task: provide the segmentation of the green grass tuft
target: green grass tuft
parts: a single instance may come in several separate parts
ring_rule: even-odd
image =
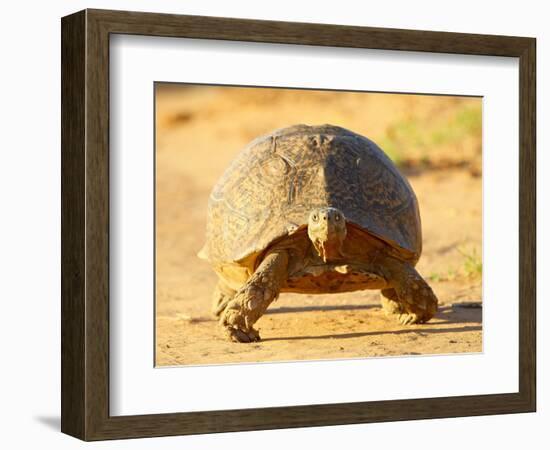
[[[482,261],[475,248],[470,251],[458,248],[459,253],[465,258],[463,265],[463,271],[466,276],[474,278],[480,278],[482,275]]]
[[[436,117],[423,119],[413,118],[400,121],[387,128],[385,135],[377,140],[380,146],[398,166],[413,155],[421,162],[430,161],[443,146],[450,145],[459,145],[472,137],[479,138],[481,133],[482,119],[482,113],[481,106],[462,105],[455,110],[450,117],[443,120]]]

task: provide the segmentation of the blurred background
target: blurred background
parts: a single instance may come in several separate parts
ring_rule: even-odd
[[[466,97],[191,85],[177,84],[156,84],[156,359],[158,365],[204,364],[225,362],[256,361],[411,354],[411,338],[414,342],[415,354],[481,351],[482,207],[482,98]],[[417,268],[433,287],[442,305],[439,316],[422,329],[439,330],[425,336],[415,334],[416,326],[406,331],[384,316],[378,307],[378,295],[375,291],[317,296],[283,294],[259,323],[264,341],[251,347],[228,344],[218,336],[215,322],[209,317],[210,297],[216,278],[210,266],[195,256],[203,244],[208,196],[214,184],[237,153],[255,137],[295,123],[316,124],[328,123],[348,128],[373,140],[385,151],[411,183],[419,200],[422,221],[424,251]],[[333,344],[339,337],[347,342],[345,346]],[[375,340],[364,338],[378,332]]]

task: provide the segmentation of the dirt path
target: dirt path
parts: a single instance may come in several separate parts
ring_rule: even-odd
[[[242,111],[234,111],[235,99],[230,94],[173,90],[159,92],[157,107],[157,196],[156,355],[157,365],[207,364],[246,362],[344,358],[374,356],[474,352],[482,351],[482,309],[468,307],[469,302],[481,302],[481,278],[477,272],[481,250],[481,178],[472,176],[470,167],[459,164],[450,167],[409,171],[408,177],[419,199],[424,231],[424,252],[417,268],[429,281],[440,300],[441,307],[436,317],[426,325],[401,326],[382,312],[376,291],[323,295],[282,294],[258,324],[263,340],[254,344],[236,344],[226,341],[210,314],[210,297],[216,278],[209,265],[195,256],[203,243],[207,200],[211,187],[233,156],[251,137],[282,125],[276,120],[294,99],[276,98],[279,108],[268,113],[251,100],[240,100],[244,105]],[[388,128],[388,117],[410,116],[411,109],[418,116],[426,115],[436,107],[432,97],[394,96],[385,104],[378,96],[366,104],[379,112],[373,130]],[[287,111],[287,120],[314,123],[326,122],[325,117],[315,117],[317,98]],[[353,102],[348,98],[342,108],[331,112],[341,116],[352,110]],[[252,120],[249,109],[264,111]],[[450,148],[447,153],[452,157],[457,155],[456,149]],[[292,115],[301,115],[305,120],[296,120]]]

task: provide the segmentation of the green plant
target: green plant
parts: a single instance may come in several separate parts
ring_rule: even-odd
[[[457,251],[465,258],[463,265],[463,270],[466,276],[471,277],[481,277],[482,273],[482,261],[475,248],[470,251],[465,250],[457,247]]]
[[[473,138],[479,138],[481,133],[482,115],[481,105],[457,105],[443,118],[434,117],[424,118],[409,118],[394,123],[388,127],[384,135],[377,141],[387,154],[398,166],[413,158],[425,165],[428,165],[430,161],[443,146],[450,145],[460,145],[467,140]]]

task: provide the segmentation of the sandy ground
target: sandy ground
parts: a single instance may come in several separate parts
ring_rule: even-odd
[[[480,352],[482,346],[481,274],[472,270],[471,263],[481,252],[481,177],[472,175],[473,160],[479,157],[479,142],[467,136],[438,147],[437,151],[424,156],[413,146],[405,155],[404,170],[419,199],[423,225],[424,251],[417,268],[429,281],[441,302],[437,317],[425,325],[402,326],[381,311],[378,291],[323,295],[282,294],[257,324],[263,341],[252,344],[237,344],[226,341],[214,319],[210,316],[211,292],[217,280],[209,265],[195,256],[203,244],[207,201],[211,188],[236,153],[256,136],[293,123],[331,123],[349,128],[380,142],[396,122],[414,119],[415,123],[430,123],[432,116],[444,123],[454,110],[477,100],[423,96],[344,94],[271,90],[264,91],[220,88],[184,89],[171,86],[157,91],[156,181],[156,365],[175,365],[346,358],[377,356]]]

